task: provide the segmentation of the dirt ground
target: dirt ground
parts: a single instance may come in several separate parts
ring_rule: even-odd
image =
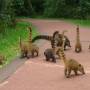
[[[32,22],[32,24],[36,26],[39,32],[42,34],[52,35],[52,33],[56,30],[57,30],[61,33],[64,30],[69,30],[67,31],[69,32],[65,33],[68,37],[70,39],[72,48],[64,52],[66,53],[67,58],[73,58],[77,60],[79,62],[84,65],[86,74],[85,75],[73,76],[70,78],[65,78],[64,73],[64,64],[62,60],[57,59],[57,63],[47,62],[46,63],[45,58],[43,54],[43,53],[45,49],[50,47],[50,43],[47,41],[41,40],[38,42],[37,43],[40,48],[40,52],[39,57],[27,60],[26,61],[22,66],[18,68],[16,72],[15,72],[7,79],[2,83],[0,85],[0,90],[77,90],[90,90],[90,51],[88,48],[89,44],[90,44],[89,40],[90,36],[90,28],[88,28],[80,27],[80,38],[82,46],[83,51],[80,53],[75,53],[74,50],[76,39],[76,25],[74,25],[70,23],[64,21],[54,20],[44,20],[24,19],[27,21]]]

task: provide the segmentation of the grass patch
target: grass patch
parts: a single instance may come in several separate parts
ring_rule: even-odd
[[[14,58],[18,55],[19,55],[20,50],[19,49],[19,37],[21,34],[22,39],[24,40],[28,40],[28,38],[29,32],[28,34],[29,31],[27,29],[28,25],[29,27],[31,24],[32,27],[32,37],[34,37],[39,33],[35,30],[37,29],[33,26],[32,26],[32,24],[28,23],[29,22],[18,22],[15,28],[12,28],[8,27],[5,33],[6,34],[1,35],[3,34],[0,34],[0,53],[1,53],[6,56],[7,60],[6,60],[4,65],[9,64],[13,59]]]
[[[64,20],[69,22],[72,23],[73,23],[77,25],[77,24],[81,26],[88,27],[90,27],[90,20],[84,20],[74,19],[70,19],[68,20]]]

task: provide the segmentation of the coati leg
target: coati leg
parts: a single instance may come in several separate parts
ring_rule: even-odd
[[[46,55],[45,54],[46,60],[47,61],[49,61],[50,58]]]
[[[34,51],[31,51],[31,56],[33,59],[34,55]]]
[[[64,71],[65,76],[67,76],[67,68],[65,68]]]
[[[21,52],[21,54],[20,58],[25,58],[26,56],[25,57],[25,52]]]
[[[67,70],[68,74],[67,73],[66,77],[69,78],[71,73],[71,69],[69,67]]]
[[[36,50],[35,51],[37,57],[38,55],[39,52]]]
[[[38,55],[38,51],[37,50],[33,50],[32,53],[32,57],[37,57]]]
[[[75,75],[78,75],[77,70],[74,70]]]
[[[56,61],[55,57],[52,57],[52,62],[56,63]]]
[[[28,60],[31,56],[31,52],[29,51],[25,53],[25,56]]]

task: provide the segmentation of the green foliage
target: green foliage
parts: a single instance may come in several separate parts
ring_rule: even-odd
[[[13,4],[15,9],[15,12],[17,16],[30,16],[31,17],[34,13],[34,11],[32,5],[31,0],[13,0]]]
[[[80,18],[85,19],[90,18],[90,0],[0,0],[0,15],[5,17],[12,22],[10,22],[11,26],[14,22],[15,24],[15,18],[14,20],[15,15],[20,16],[27,16],[31,17],[40,15],[44,15],[45,17],[62,18],[77,18],[82,19]]]
[[[44,6],[45,0],[31,0],[32,6],[35,14],[40,15],[42,15],[44,11],[45,6],[44,8]]]
[[[32,29],[33,29],[32,32],[32,36],[34,37],[38,34],[36,30],[35,31],[35,27],[33,27],[32,24],[25,22],[18,22],[15,28],[7,27],[6,31],[4,35],[0,34],[0,52],[4,55],[6,56],[7,60],[6,59],[5,64],[7,64],[11,62],[12,59],[13,61],[13,58],[20,54],[19,45],[19,36],[21,35],[23,41],[27,41],[29,36],[29,34],[27,28],[28,26],[32,26]]]
[[[85,19],[86,19],[90,17],[90,1],[88,0],[46,0],[45,7],[45,13],[44,11],[45,16],[49,17],[53,17],[68,18],[77,18],[82,19],[80,18]]]
[[[72,19],[68,19],[70,20],[65,20],[65,21],[76,24],[77,26],[77,24],[85,27],[90,27],[90,20],[84,20]]]
[[[0,0],[1,4],[0,2],[1,6],[0,4],[0,32],[5,32],[5,30],[7,27],[8,26],[15,26],[16,22],[15,21],[15,15],[13,5],[12,0]]]

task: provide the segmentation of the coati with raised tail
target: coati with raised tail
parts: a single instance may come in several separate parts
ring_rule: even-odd
[[[78,53],[82,51],[82,46],[80,42],[80,37],[79,26],[77,24],[77,30],[76,28],[77,32],[76,35],[76,39],[75,52],[77,52]]]
[[[65,41],[63,39],[63,46],[58,49],[58,53],[60,57],[64,62],[65,66],[64,73],[67,78],[69,78],[72,70],[73,72],[74,70],[75,75],[78,75],[78,71],[82,73],[82,74],[86,74],[85,73],[83,65],[80,64],[80,63],[73,59],[67,59],[65,55],[64,50],[63,48],[64,44]]]
[[[37,56],[38,56],[39,52],[39,47],[37,47],[37,45],[32,43],[32,31],[31,27],[28,27],[29,31],[29,53],[33,54],[32,55],[32,57]],[[35,54],[36,52],[36,56]]]
[[[73,59],[67,59],[65,55],[63,50],[60,48],[58,51],[60,55],[60,57],[64,62],[65,66],[64,73],[67,78],[69,78],[72,70],[73,72],[74,70],[75,75],[78,75],[78,71],[82,73],[83,74],[85,74],[84,68],[83,65],[82,65],[75,60]]]
[[[29,31],[30,31],[29,36],[29,42],[25,43],[26,42],[22,42],[21,37],[20,35],[20,44],[21,54],[21,58],[28,57],[26,58],[30,58],[31,55],[33,57],[38,56],[39,52],[39,48],[34,44],[32,43],[31,36],[32,32],[31,34],[31,27],[28,27]],[[36,53],[36,54],[35,55],[35,53]]]
[[[39,35],[32,39],[32,42],[36,42],[34,41],[41,39],[47,40],[51,42],[51,46],[53,42],[53,36],[43,35]],[[62,44],[62,34],[58,34],[58,38],[56,38],[57,40],[56,39],[57,42],[57,46],[61,46]],[[71,47],[70,42],[70,41],[67,36],[64,36],[66,40],[65,43],[64,48],[66,51],[66,47]],[[57,32],[59,31],[56,31],[53,33]],[[53,49],[53,46],[52,47]]]

